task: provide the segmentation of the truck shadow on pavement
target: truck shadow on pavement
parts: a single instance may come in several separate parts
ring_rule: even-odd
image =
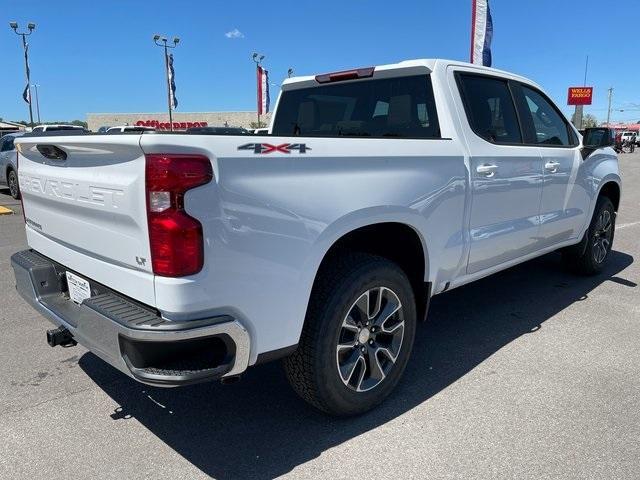
[[[216,478],[272,478],[289,472],[297,466],[317,457],[327,450],[392,420],[426,401],[462,377],[503,347],[520,336],[537,332],[545,321],[575,302],[585,300],[593,289],[604,282],[613,281],[625,288],[636,288],[637,284],[615,276],[633,262],[633,256],[613,251],[606,272],[594,277],[577,277],[561,269],[558,254],[551,254],[529,262],[434,298],[428,323],[419,325],[413,353],[403,380],[393,395],[382,406],[358,418],[336,419],[325,416],[310,408],[291,391],[279,362],[251,368],[239,383],[227,386],[215,383],[172,389],[159,389],[138,384],[89,353],[80,358],[80,367],[120,406],[109,413],[116,422],[134,418],[201,471]]]

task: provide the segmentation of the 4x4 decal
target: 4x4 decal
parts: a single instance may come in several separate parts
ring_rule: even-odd
[[[284,153],[288,154],[292,151],[297,151],[302,154],[303,154],[312,149],[304,144],[293,144],[287,143],[276,145],[265,143],[248,143],[238,147],[238,150],[252,150],[256,154],[266,154],[274,152]]]

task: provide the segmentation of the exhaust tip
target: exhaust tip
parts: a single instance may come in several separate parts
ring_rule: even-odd
[[[61,346],[65,347],[74,346],[78,343],[73,339],[73,335],[71,333],[67,328],[61,326],[55,329],[47,330],[46,335],[47,339],[47,343],[52,347]]]

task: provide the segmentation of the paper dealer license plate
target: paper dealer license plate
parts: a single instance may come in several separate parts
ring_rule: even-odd
[[[68,288],[70,299],[76,303],[80,304],[86,299],[91,297],[90,285],[88,281],[72,273],[67,271],[66,276]]]

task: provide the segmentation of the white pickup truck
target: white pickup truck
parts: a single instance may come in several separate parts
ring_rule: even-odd
[[[29,249],[12,256],[18,292],[57,327],[46,335],[51,346],[80,343],[124,373],[147,385],[174,386],[215,379],[230,381],[255,364],[282,357],[293,389],[314,406],[335,416],[361,413],[377,405],[395,388],[410,358],[417,321],[426,318],[430,297],[560,248],[567,263],[579,272],[593,274],[602,270],[611,251],[621,186],[617,160],[606,129],[588,129],[583,139],[539,86],[520,76],[455,61],[420,60],[285,80],[268,135],[213,135],[154,133],[119,135],[26,135],[18,140],[19,173]]]

